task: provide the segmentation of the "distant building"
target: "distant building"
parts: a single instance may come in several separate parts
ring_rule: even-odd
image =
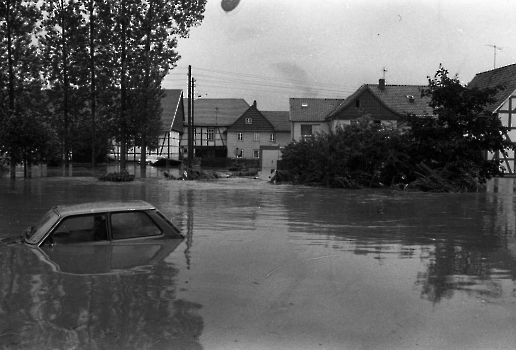
[[[206,99],[202,98],[194,100],[192,111],[193,109],[194,146],[194,156],[200,158],[226,158],[230,156],[228,150],[228,142],[227,129],[249,108],[249,104],[243,99]],[[183,137],[181,141],[181,147],[185,156],[187,154],[188,140],[188,117],[186,112]]]
[[[495,102],[488,106],[488,110],[499,117],[503,125],[509,129],[507,137],[511,140],[516,142],[516,64],[513,64],[477,74],[468,85],[469,88],[480,88],[478,89],[493,88],[500,85],[505,88],[494,96]],[[503,164],[509,174],[516,174],[515,151],[509,150],[507,156],[503,154],[490,154],[487,156],[491,159],[494,157],[503,160]]]
[[[162,112],[161,117],[161,124],[162,132],[158,140],[158,147],[155,149],[147,149],[147,158],[154,160],[161,157],[177,160],[181,160],[181,153],[180,145],[183,133],[183,121],[185,117],[183,91],[178,89],[164,89],[161,101]],[[133,147],[128,149],[126,159],[130,161],[140,161],[141,155],[141,147]],[[117,143],[113,145],[113,155],[115,159],[120,160],[120,147]]]
[[[429,105],[430,97],[426,96],[422,97],[421,92],[428,86],[410,85],[386,85],[384,79],[380,79],[378,84],[364,84],[359,89],[346,99],[336,108],[327,115],[326,119],[329,124],[329,128],[334,131],[337,126],[349,125],[351,121],[364,116],[370,117],[373,122],[386,125],[391,125],[395,127],[402,127],[405,123],[405,116],[410,113],[418,116],[429,115],[433,115],[433,110]]]
[[[320,132],[329,132],[329,124],[326,117],[345,100],[343,99],[307,98],[290,98],[289,103],[290,109],[289,114],[291,125],[291,141],[298,141],[305,137],[313,135]]]
[[[288,111],[262,111],[262,114],[271,122],[274,127],[275,142],[272,142],[268,145],[260,145],[260,168],[266,174],[278,169],[278,161],[282,159],[282,154],[283,148],[291,142],[291,125]]]
[[[227,129],[228,139],[229,158],[256,159],[260,159],[260,149],[264,146],[278,148],[283,145],[291,141],[285,139],[290,137],[290,132],[287,133],[285,129],[285,121],[288,122],[288,112],[260,112],[257,107],[256,101]],[[270,120],[264,115],[269,115]]]
[[[185,113],[184,112],[184,105],[183,90],[164,90],[164,95],[161,102],[162,110],[162,116],[161,120],[163,132],[159,139],[158,147],[155,153],[156,155],[176,160],[180,160],[180,142],[182,138]]]

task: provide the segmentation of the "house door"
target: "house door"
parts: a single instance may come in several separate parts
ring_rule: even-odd
[[[277,162],[280,156],[280,152],[278,148],[273,150],[263,150],[262,153],[262,171],[265,175],[269,173],[273,170],[277,169]]]

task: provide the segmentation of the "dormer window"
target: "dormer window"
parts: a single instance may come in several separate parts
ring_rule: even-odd
[[[414,96],[412,95],[408,95],[406,96],[410,103],[413,103],[414,101]]]
[[[252,124],[252,118],[246,118],[245,120],[245,124]]]

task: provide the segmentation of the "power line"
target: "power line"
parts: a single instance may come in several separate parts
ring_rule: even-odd
[[[198,82],[198,86],[202,89],[204,87],[212,87],[222,89],[230,89],[236,86],[244,86],[246,90],[261,91],[269,91],[272,89],[278,89],[290,91],[308,91],[312,90],[316,93],[329,93],[339,95],[342,99],[344,94],[349,93],[353,93],[357,87],[344,87],[338,84],[322,83],[317,82],[313,83],[305,80],[287,79],[258,75],[224,71],[201,68],[195,68],[195,75]],[[172,77],[187,75],[177,72],[173,72],[168,74],[165,81],[176,80]]]

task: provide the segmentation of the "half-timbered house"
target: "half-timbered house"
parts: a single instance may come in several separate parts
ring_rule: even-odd
[[[193,101],[191,108],[193,116],[194,140],[193,144],[195,157],[205,159],[223,158],[225,160],[229,155],[228,148],[227,129],[249,108],[249,104],[243,99],[230,98],[226,99],[207,99],[201,98]],[[184,154],[187,154],[188,136],[188,123],[185,121],[183,137],[181,143]]]
[[[166,158],[177,161],[181,159],[181,151],[180,147],[183,131],[183,124],[185,116],[184,107],[183,91],[179,89],[165,89],[160,103],[162,108],[161,117],[161,133],[158,139],[158,145],[156,149],[147,149],[146,157],[148,161],[154,161],[159,158]],[[141,148],[137,146],[127,149],[126,159],[130,161],[140,161],[141,157]],[[116,160],[120,160],[120,145],[114,144],[111,156]]]
[[[501,90],[494,96],[495,102],[488,106],[488,110],[499,117],[503,125],[508,128],[508,132],[507,137],[514,143],[516,143],[516,64],[515,64],[479,73],[478,72],[467,87],[481,89],[502,86],[504,90]],[[516,158],[514,150],[509,150],[507,155],[501,154],[487,154],[490,159],[494,157],[503,160],[503,165],[509,174],[516,174]]]

